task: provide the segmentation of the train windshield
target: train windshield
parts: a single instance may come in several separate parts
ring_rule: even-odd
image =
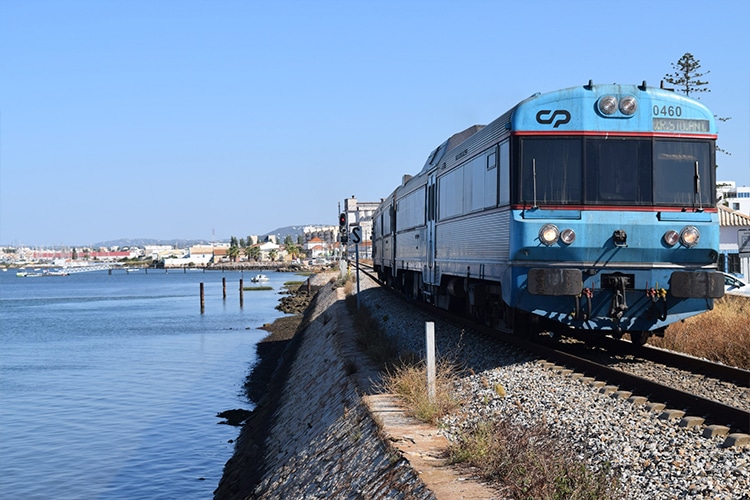
[[[707,207],[715,205],[714,142],[709,140],[607,137],[558,137],[552,138],[520,137],[517,142],[515,203],[527,205],[625,205],[652,206]]]

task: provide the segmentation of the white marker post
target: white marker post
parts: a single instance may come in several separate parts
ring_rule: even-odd
[[[427,368],[427,384],[429,401],[434,402],[436,397],[436,376],[435,343],[434,322],[426,322],[426,346]]]

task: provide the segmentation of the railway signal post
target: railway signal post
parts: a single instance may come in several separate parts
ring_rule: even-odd
[[[359,243],[361,240],[361,226],[356,226],[352,227],[351,232],[352,243],[355,243],[355,258],[356,272],[357,294],[357,308],[359,311],[360,300],[359,296],[360,292],[359,264]]]

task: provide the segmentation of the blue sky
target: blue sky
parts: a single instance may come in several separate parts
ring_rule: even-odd
[[[266,233],[284,225],[337,224],[338,203],[353,195],[364,201],[376,201],[390,193],[405,173],[418,173],[430,151],[450,135],[478,122],[484,125],[530,94],[595,82],[639,83],[644,80],[654,87],[686,51],[700,60],[712,92],[699,97],[716,115],[733,119],[720,125],[719,145],[732,154],[718,156],[719,178],[750,186],[750,59],[744,1],[633,1],[625,3],[595,1],[383,0],[378,1],[284,0],[270,1],[200,0],[0,0],[0,245],[82,245],[119,238],[227,238]]]

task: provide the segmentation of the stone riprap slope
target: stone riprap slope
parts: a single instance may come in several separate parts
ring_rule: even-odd
[[[365,379],[368,375],[361,370],[352,378],[353,365],[341,355],[343,339],[351,327],[341,325],[347,318],[342,290],[328,283],[320,291],[307,311],[300,329],[288,347],[274,374],[274,380],[241,432],[233,458],[226,464],[224,476],[215,494],[216,499],[268,498],[392,498],[426,499],[434,497],[407,462],[399,453],[385,445],[378,435],[378,428],[364,404],[355,381]]]

